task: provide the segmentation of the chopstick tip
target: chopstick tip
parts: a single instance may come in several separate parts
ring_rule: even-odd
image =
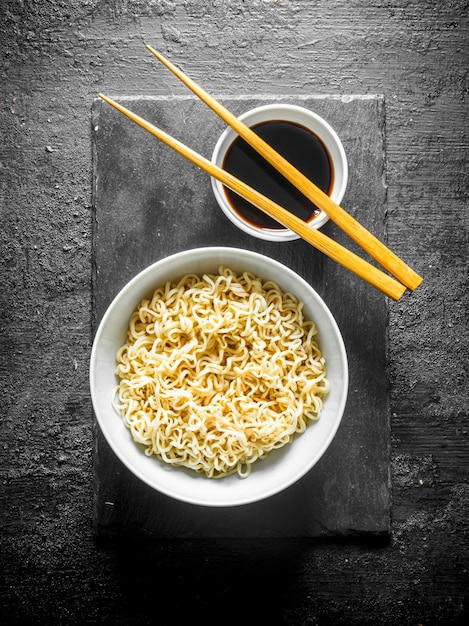
[[[396,302],[398,302],[404,295],[404,294],[408,293],[406,288],[407,287],[403,286],[401,288],[396,291],[394,295],[391,295],[391,298]]]
[[[416,274],[416,275],[413,286],[412,285],[412,290],[414,290],[418,287],[420,286],[423,281],[423,277]]]
[[[146,47],[151,53],[159,59],[161,59],[161,55],[150,45],[147,44]]]

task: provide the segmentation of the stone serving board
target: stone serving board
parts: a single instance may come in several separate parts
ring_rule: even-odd
[[[185,249],[209,245],[243,247],[273,257],[302,275],[328,304],[341,330],[349,359],[350,379],[348,402],[339,432],[321,460],[306,476],[285,491],[258,503],[228,508],[206,508],[176,501],[155,491],[134,477],[111,451],[94,420],[94,530],[98,537],[145,535],[157,538],[228,538],[325,537],[363,535],[387,535],[390,531],[390,436],[386,358],[387,322],[387,298],[301,240],[282,244],[260,241],[240,231],[222,214],[212,194],[209,177],[99,99],[92,106],[94,222],[93,255],[93,315],[94,331],[111,301],[130,278],[155,261]],[[219,99],[237,115],[262,104],[280,101],[304,106],[324,117],[342,138],[349,164],[349,183],[342,205],[376,235],[385,239],[386,194],[385,177],[384,99],[380,96],[242,96]],[[195,97],[129,97],[108,95],[209,158],[225,123]],[[356,252],[358,248],[330,221],[322,230]]]

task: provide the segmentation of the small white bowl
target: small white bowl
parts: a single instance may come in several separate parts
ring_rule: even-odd
[[[105,438],[116,455],[131,472],[149,486],[175,499],[199,505],[217,507],[240,505],[264,499],[285,489],[297,481],[317,463],[332,441],[341,421],[348,393],[348,366],[345,348],[338,326],[325,303],[306,281],[286,266],[268,257],[243,249],[216,247],[209,247],[185,251],[165,258],[148,267],[132,279],[117,295],[102,318],[93,343],[90,365],[90,385],[92,402],[98,424]],[[306,316],[315,321],[319,331],[318,342],[326,361],[327,373],[332,388],[325,399],[322,413],[318,421],[310,424],[304,433],[282,448],[271,452],[265,459],[256,461],[249,476],[242,479],[236,474],[219,479],[212,479],[183,468],[175,468],[153,457],[146,456],[142,448],[134,442],[122,419],[113,407],[112,400],[117,381],[115,373],[117,351],[125,342],[129,318],[143,297],[149,297],[157,287],[180,278],[187,273],[217,273],[221,264],[237,272],[249,271],[266,280],[275,280],[283,290],[291,292],[304,302]]]
[[[330,196],[338,205],[342,201],[348,181],[348,165],[346,155],[342,144],[336,132],[323,118],[308,109],[295,105],[277,103],[258,107],[241,115],[239,119],[250,127],[266,121],[284,121],[296,123],[308,129],[318,137],[327,150],[333,171],[333,181]],[[272,241],[291,241],[299,238],[297,234],[287,228],[273,229],[259,227],[243,219],[233,208],[227,197],[225,188],[221,182],[212,177],[211,181],[213,192],[220,207],[229,220],[245,232],[261,239]],[[220,137],[215,146],[212,156],[212,162],[222,168],[227,152],[238,135],[231,127],[227,127]],[[319,229],[330,219],[323,210],[310,221],[311,228]]]

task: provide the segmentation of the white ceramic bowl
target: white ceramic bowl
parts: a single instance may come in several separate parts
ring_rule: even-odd
[[[348,181],[348,165],[345,151],[339,137],[332,127],[321,117],[308,109],[296,105],[277,103],[262,106],[240,115],[239,119],[250,127],[260,123],[273,120],[294,122],[312,131],[321,141],[327,150],[334,172],[333,183],[330,196],[338,205],[342,201]],[[234,210],[227,197],[225,188],[221,182],[212,177],[211,181],[213,192],[220,207],[229,220],[245,232],[260,239],[282,242],[298,239],[298,235],[289,229],[271,229],[258,227],[244,219]],[[231,127],[227,127],[220,137],[215,146],[212,156],[212,162],[223,168],[225,157],[231,145],[238,135]],[[312,228],[321,228],[329,219],[326,213],[322,212],[310,222]]]
[[[90,385],[92,401],[97,420],[105,438],[117,456],[131,472],[151,487],[175,499],[199,505],[216,507],[240,505],[260,500],[283,490],[297,481],[316,464],[330,444],[341,422],[348,391],[348,366],[344,344],[338,327],[331,313],[323,301],[307,282],[289,268],[270,258],[247,250],[222,247],[209,247],[185,251],[165,258],[148,267],[136,276],[118,293],[103,317],[93,343],[90,365]],[[271,452],[265,459],[256,461],[249,476],[243,479],[236,474],[214,480],[182,468],[175,468],[153,457],[146,456],[142,448],[133,441],[129,431],[112,405],[113,390],[118,382],[115,375],[117,350],[125,341],[129,318],[143,297],[151,295],[156,287],[181,277],[187,273],[216,273],[222,264],[237,272],[250,271],[263,279],[276,281],[283,290],[292,292],[305,303],[305,314],[316,322],[319,332],[318,342],[326,360],[327,373],[332,389],[326,398],[320,420],[309,425],[306,431],[281,449]]]

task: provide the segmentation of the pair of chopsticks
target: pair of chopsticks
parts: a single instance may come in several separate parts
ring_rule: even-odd
[[[422,282],[422,278],[356,220],[232,113],[210,95],[206,91],[150,46],[145,46],[157,58],[264,158],[295,186],[371,256],[387,270],[394,278],[369,263],[318,230],[311,227],[299,218],[179,141],[111,99],[100,93],[101,98],[151,134],[232,190],[300,236],[304,240],[394,300],[399,300],[407,289],[413,290]]]

